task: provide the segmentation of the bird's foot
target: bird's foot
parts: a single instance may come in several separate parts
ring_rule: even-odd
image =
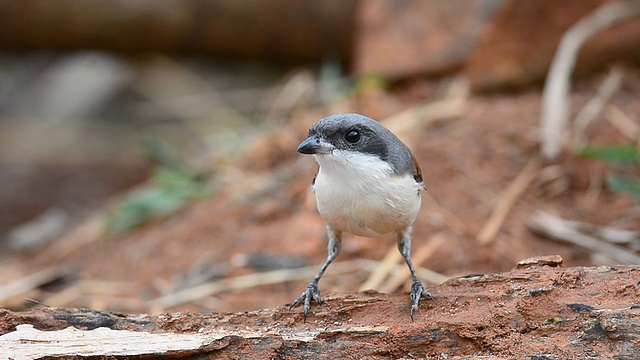
[[[306,323],[308,313],[310,309],[311,300],[315,300],[320,306],[322,304],[318,287],[316,282],[311,282],[304,291],[298,298],[294,300],[289,309],[291,309],[303,302],[304,316],[304,323]]]
[[[421,281],[415,278],[412,284],[411,289],[410,297],[412,301],[412,307],[411,305],[410,316],[413,323],[414,319],[414,311],[418,309],[419,301],[423,297],[429,300],[434,300],[434,297],[430,293],[426,291],[424,286]]]

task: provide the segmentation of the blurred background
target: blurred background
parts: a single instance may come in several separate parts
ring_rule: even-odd
[[[337,112],[359,112],[381,121],[410,145],[422,167],[428,190],[414,228],[413,256],[423,278],[432,285],[463,274],[508,271],[524,258],[558,254],[568,266],[640,262],[638,143],[640,136],[640,2],[609,0],[529,1],[503,0],[331,0],[316,2],[289,0],[93,0],[0,0],[0,285],[0,306],[17,310],[38,306],[73,306],[129,312],[192,311],[245,311],[288,304],[302,291],[326,256],[324,224],[317,213],[309,186],[317,168],[312,159],[294,152],[309,127],[321,117]],[[410,282],[392,237],[373,239],[348,237],[342,253],[320,284],[323,294],[371,289],[383,292],[407,291]]]

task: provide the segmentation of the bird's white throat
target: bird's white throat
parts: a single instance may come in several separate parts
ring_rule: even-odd
[[[320,167],[314,186],[319,212],[330,227],[337,231],[343,231],[363,236],[378,236],[393,231],[399,231],[412,224],[420,208],[421,200],[418,192],[421,187],[410,174],[395,174],[389,164],[374,155],[351,151],[335,150],[329,154],[314,156]]]
[[[393,172],[389,164],[375,155],[352,151],[334,150],[329,154],[313,156],[320,166],[320,171],[333,178],[354,181],[367,181],[370,177],[376,179],[382,178],[390,176]]]

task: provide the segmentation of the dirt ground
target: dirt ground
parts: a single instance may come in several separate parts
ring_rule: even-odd
[[[320,266],[326,255],[324,223],[315,210],[309,185],[317,168],[313,160],[295,153],[296,145],[305,137],[307,128],[325,114],[344,111],[357,111],[383,121],[426,98],[437,102],[442,85],[421,80],[397,86],[388,91],[373,90],[330,108],[299,111],[286,123],[272,128],[253,140],[245,152],[229,159],[211,158],[216,195],[125,235],[107,237],[100,232],[102,213],[88,214],[87,219],[76,231],[65,236],[58,242],[36,252],[4,257],[0,266],[8,279],[13,280],[45,269],[62,268],[64,276],[44,287],[19,296],[6,306],[17,310],[39,305],[23,299],[30,298],[51,306],[70,306],[138,313],[184,311],[203,312],[240,312],[280,306],[289,303],[300,294],[311,278],[245,286],[232,281],[240,276],[291,266]],[[539,158],[538,133],[541,89],[534,89],[515,95],[472,96],[459,115],[412,123],[411,127],[399,134],[413,150],[422,168],[428,191],[423,197],[423,207],[414,226],[413,255],[422,254],[417,266],[451,277],[480,273],[485,274],[509,271],[522,259],[540,255],[561,254],[566,266],[586,266],[610,261],[581,248],[556,242],[533,234],[525,225],[535,210],[551,211],[565,218],[603,225],[608,224],[639,230],[636,203],[630,196],[610,192],[601,184],[609,166],[573,155],[565,155],[557,162],[543,164],[539,173],[509,211],[495,238],[481,245],[476,237],[488,221],[501,195],[531,160]],[[378,261],[396,250],[394,238],[371,239],[346,236],[341,254],[319,283],[323,297],[356,292],[373,271],[369,261],[339,273],[331,271],[338,263],[361,259]],[[225,290],[167,307],[152,300],[215,279],[232,279]],[[630,71],[612,103],[634,119],[640,112],[638,74]],[[586,131],[591,144],[630,142],[601,115]],[[579,83],[572,98],[573,114],[577,113],[595,93],[601,78]],[[379,310],[373,305],[358,309],[358,317]],[[410,284],[405,281],[394,293],[406,293]],[[388,281],[380,286],[391,286]]]

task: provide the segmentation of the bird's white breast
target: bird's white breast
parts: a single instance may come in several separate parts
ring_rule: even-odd
[[[314,186],[318,209],[321,215],[332,229],[351,233],[362,236],[377,236],[394,231],[402,231],[412,224],[418,213],[421,203],[419,191],[421,187],[410,174],[402,175],[394,174],[389,164],[375,156],[356,152],[335,150],[330,154],[314,156],[320,167]]]

